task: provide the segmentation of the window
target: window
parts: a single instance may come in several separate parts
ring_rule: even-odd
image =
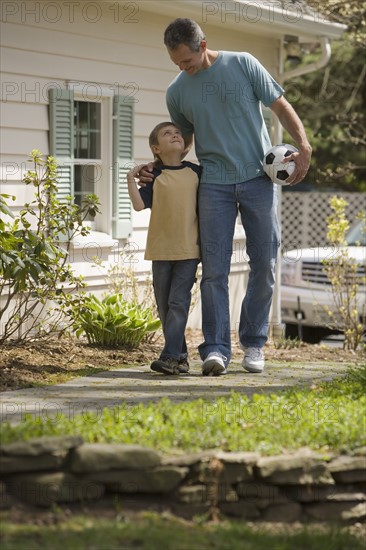
[[[74,202],[80,206],[87,195],[92,193],[99,195],[97,187],[98,176],[102,171],[101,140],[101,103],[82,101],[74,101]],[[86,221],[92,222],[94,218],[88,218]]]
[[[83,198],[90,193],[95,193],[100,198],[102,214],[95,220],[93,228],[109,234],[118,239],[126,239],[132,231],[131,208],[127,187],[126,174],[132,162],[133,124],[133,103],[129,97],[111,95],[108,91],[97,101],[86,101],[81,92],[78,96],[77,90],[62,90],[55,88],[49,90],[50,134],[50,152],[58,161],[58,191],[59,197],[73,196],[76,204],[81,205]]]

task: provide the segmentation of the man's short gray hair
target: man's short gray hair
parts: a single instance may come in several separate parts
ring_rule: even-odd
[[[206,37],[198,24],[193,20],[186,18],[178,18],[168,25],[164,33],[164,43],[167,48],[174,50],[182,44],[186,45],[194,52],[198,52],[202,41]]]

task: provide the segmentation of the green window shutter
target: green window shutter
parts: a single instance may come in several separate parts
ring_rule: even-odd
[[[73,113],[74,107],[73,92],[69,90],[61,90],[58,88],[49,89],[49,109],[50,131],[50,154],[56,158],[58,165],[58,198],[61,199],[67,196],[74,194],[73,183],[73,158],[74,142]]]
[[[113,203],[112,234],[113,238],[120,239],[128,238],[132,231],[132,219],[131,202],[129,197],[126,176],[133,163],[133,105],[129,97],[119,96],[114,96],[113,136]]]

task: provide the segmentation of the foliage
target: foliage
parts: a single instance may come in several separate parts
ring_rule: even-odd
[[[144,304],[144,307],[150,310],[156,319],[159,315],[154,294],[152,278],[150,274],[140,279],[138,274],[133,266],[135,249],[133,243],[129,243],[127,251],[125,248],[119,255],[116,262],[109,266],[107,273],[106,280],[109,290],[114,294],[122,294],[125,300],[133,304]],[[142,341],[147,342],[153,342],[161,336],[161,331],[150,331],[145,334]],[[195,285],[192,291],[192,297],[190,305],[191,312],[199,300],[199,285]],[[95,261],[100,267],[102,262]],[[162,328],[160,323],[158,328]]]
[[[328,231],[327,236],[328,240],[336,247],[337,252],[337,256],[332,259],[324,260],[324,270],[331,284],[333,299],[335,307],[335,312],[327,307],[330,320],[335,318],[340,319],[342,329],[345,337],[344,344],[344,349],[349,349],[356,350],[360,344],[365,327],[359,320],[359,310],[358,306],[360,285],[366,287],[366,276],[360,278],[357,273],[359,265],[355,260],[350,257],[345,236],[349,226],[345,213],[345,209],[347,205],[347,201],[339,197],[335,196],[330,199],[330,205],[334,213],[327,218]]]
[[[55,330],[66,330],[65,326],[61,329],[60,323],[65,320],[64,311],[71,307],[78,306],[84,297],[79,292],[84,286],[82,278],[74,275],[67,261],[69,241],[77,234],[86,235],[89,230],[82,224],[87,216],[97,214],[99,202],[95,195],[89,195],[81,208],[73,204],[73,197],[67,197],[63,203],[57,197],[57,161],[50,155],[45,161],[38,150],[33,150],[30,157],[33,167],[24,177],[24,184],[35,187],[34,200],[26,204],[17,216],[13,215],[7,204],[8,195],[1,195],[0,211],[8,217],[0,221],[0,293],[5,297],[0,308],[0,319],[3,329],[0,338],[0,343],[10,339],[25,340],[31,333],[36,334],[49,333]]]
[[[366,5],[364,0],[322,0],[322,3],[317,0],[306,0],[307,4],[315,9],[320,11],[328,20],[347,25],[347,31],[350,40],[354,45],[358,45],[362,48],[366,48]]]
[[[347,29],[340,40],[332,43],[332,56],[326,68],[293,79],[286,84],[289,98],[303,122],[313,148],[312,164],[307,180],[322,187],[330,187],[353,191],[366,191],[366,168],[365,164],[366,128],[365,114],[366,108],[365,79],[366,75],[365,54],[366,35],[365,14],[365,2],[360,0],[349,2],[325,0],[321,3],[317,0],[308,0],[308,4],[321,13],[329,20],[347,25]],[[304,63],[315,61],[319,56],[319,52],[309,49],[303,60]]]
[[[127,302],[134,304],[144,304],[145,309],[149,309],[154,317],[158,319],[158,311],[154,295],[153,286],[150,276],[144,279],[141,285],[137,274],[132,265],[132,258],[124,251],[118,255],[118,261],[109,266],[107,273],[106,280],[108,285],[108,289],[114,294],[122,294]],[[152,342],[160,337],[160,332],[152,331],[145,333],[142,341],[147,342]],[[126,261],[129,261],[129,267],[126,266]],[[161,322],[158,327],[161,328]]]
[[[150,309],[144,309],[136,303],[127,302],[124,298],[122,294],[114,294],[99,300],[96,296],[92,295],[86,297],[81,308],[73,308],[71,313],[73,320],[73,327],[77,336],[85,333],[89,344],[111,347],[123,347],[134,348],[138,346],[146,334],[151,331],[156,331],[161,325],[160,321],[156,319]]]
[[[100,442],[133,444],[137,441],[142,445],[164,452],[181,451],[193,452],[206,449],[217,448],[233,452],[241,450],[254,451],[267,455],[282,453],[284,449],[293,450],[306,446],[322,452],[334,451],[349,452],[365,444],[365,429],[360,419],[366,414],[366,398],[363,381],[353,375],[306,389],[293,388],[278,394],[255,394],[251,397],[233,391],[230,396],[216,399],[199,399],[189,402],[175,403],[165,398],[153,403],[141,403],[133,405],[123,402],[117,407],[96,411],[87,411],[71,417],[57,412],[57,421],[48,415],[35,418],[27,415],[19,425],[3,424],[1,436],[3,443],[29,439],[41,436],[78,434],[88,442]]]
[[[54,511],[47,511],[47,517],[43,522],[40,516],[35,522],[23,517],[23,521],[10,522],[5,511],[2,521],[1,538],[2,550],[37,550],[41,548],[56,550],[73,549],[84,550],[88,549],[101,550],[109,549],[132,550],[202,550],[206,549],[219,550],[295,550],[343,550],[347,549],[364,550],[364,541],[352,535],[341,527],[329,526],[309,526],[280,529],[262,525],[260,529],[243,521],[222,521],[216,524],[197,518],[192,522],[184,521],[167,513],[145,512],[133,515],[127,510],[130,500],[126,498],[120,510],[101,510],[88,508],[82,513],[64,511],[60,508]]]
[[[356,384],[360,386],[360,387],[366,395],[366,362],[362,365],[357,367],[351,368],[349,374],[350,380],[354,380]]]
[[[281,337],[274,340],[274,348],[277,349],[289,349],[300,348],[303,344],[302,339],[301,341],[299,337],[293,338],[289,338]]]

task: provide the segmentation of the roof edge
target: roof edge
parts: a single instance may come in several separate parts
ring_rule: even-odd
[[[306,13],[302,6],[294,4],[281,6],[279,1],[239,0],[230,3],[214,1],[178,0],[172,2],[165,0],[139,0],[139,8],[147,12],[167,15],[171,13],[173,17],[189,17],[195,19],[204,29],[204,25],[224,26],[229,29],[244,30],[250,30],[254,33],[277,35],[289,34],[315,40],[322,36],[331,39],[339,39],[346,30],[348,26],[326,20],[319,12]]]

